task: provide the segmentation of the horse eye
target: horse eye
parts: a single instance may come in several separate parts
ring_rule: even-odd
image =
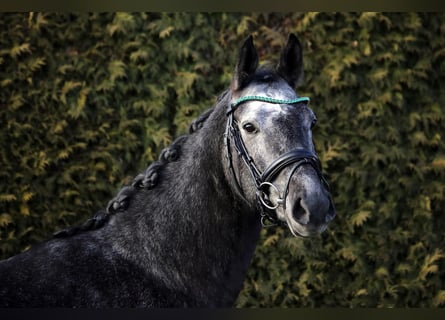
[[[251,123],[246,123],[242,125],[242,128],[249,133],[252,133],[256,131],[256,127]]]
[[[311,129],[315,126],[317,122],[317,118],[314,118],[311,124]]]

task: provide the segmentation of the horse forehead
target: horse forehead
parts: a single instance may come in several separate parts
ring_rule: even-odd
[[[257,101],[253,101],[246,105],[244,109],[243,116],[247,119],[270,120],[279,117],[284,117],[290,113],[290,108],[285,108],[278,104],[275,104]]]
[[[245,103],[242,114],[247,118],[254,119],[265,119],[269,120],[274,119],[277,117],[283,117],[293,112],[293,108],[289,108],[289,106],[252,100]],[[258,96],[272,98],[278,100],[291,100],[298,97],[295,91],[289,86],[285,82],[281,81],[282,82],[277,82],[253,85],[246,88],[243,92],[242,96]]]

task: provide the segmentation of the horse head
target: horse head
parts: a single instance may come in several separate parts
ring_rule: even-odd
[[[258,53],[250,36],[242,46],[231,85],[230,105],[227,112],[228,118],[226,133],[226,151],[232,178],[238,192],[247,202],[256,204],[263,216],[262,222],[269,220],[273,222],[287,225],[294,235],[306,237],[322,232],[335,215],[335,210],[328,184],[322,175],[320,162],[316,153],[312,139],[312,129],[316,122],[316,116],[308,106],[309,98],[298,96],[294,89],[303,76],[303,61],[301,44],[295,35],[290,35],[279,62],[275,68],[259,67]]]

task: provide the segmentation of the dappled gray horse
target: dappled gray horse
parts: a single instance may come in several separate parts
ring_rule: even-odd
[[[258,67],[258,55],[250,36],[242,46],[230,88],[220,96],[215,106],[198,117],[190,127],[190,133],[180,137],[161,153],[159,160],[153,163],[128,186],[124,187],[106,208],[80,226],[68,228],[55,234],[53,239],[33,246],[30,250],[0,262],[0,306],[19,307],[57,306],[62,307],[160,307],[231,306],[239,293],[255,248],[262,225],[286,225],[294,235],[305,237],[322,232],[335,215],[335,209],[312,142],[311,129],[317,119],[307,104],[310,99],[296,95],[294,88],[302,76],[303,69],[301,45],[295,36],[291,35],[276,68]]]

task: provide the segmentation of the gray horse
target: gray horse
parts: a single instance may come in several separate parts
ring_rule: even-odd
[[[322,232],[335,215],[334,205],[313,146],[311,130],[316,120],[314,113],[307,107],[308,98],[298,96],[293,89],[302,76],[303,69],[301,45],[294,35],[290,36],[276,68],[258,67],[258,55],[250,36],[243,44],[230,88],[220,96],[215,106],[204,113],[191,125],[189,134],[180,137],[161,153],[159,160],[153,163],[130,184],[122,189],[106,208],[80,226],[69,228],[56,233],[53,239],[33,246],[30,250],[0,262],[0,307],[220,307],[232,306],[241,288],[257,242],[262,224],[286,225],[294,235],[306,237]]]

